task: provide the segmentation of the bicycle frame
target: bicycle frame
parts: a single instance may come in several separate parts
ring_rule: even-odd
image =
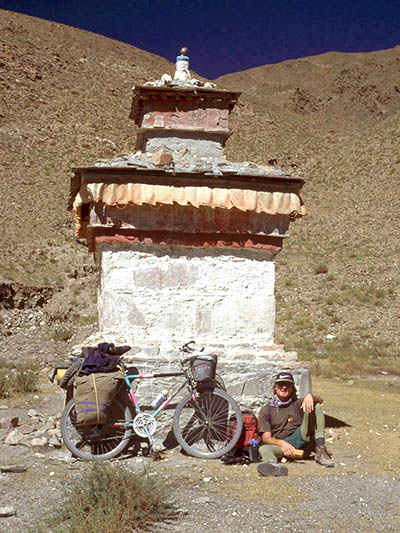
[[[154,418],[170,403],[185,386],[190,384],[190,388],[193,389],[191,385],[190,380],[187,376],[185,370],[180,372],[163,373],[149,374],[131,374],[125,375],[125,381],[129,388],[129,394],[132,401],[135,407],[136,414],[142,411],[137,401],[132,385],[131,380],[138,379],[136,380],[145,379],[152,379],[164,377],[170,377],[185,376],[185,381],[178,386],[172,394],[168,394],[167,398],[163,401],[159,407],[150,415]]]
[[[193,386],[190,379],[185,370],[178,372],[147,374],[126,374],[125,369],[123,369],[125,378],[125,382],[129,390],[129,396],[135,408],[136,414],[143,412],[139,405],[133,389],[132,383],[134,380],[149,379],[153,379],[165,377],[170,377],[185,376],[185,381],[179,385],[171,394],[168,394],[167,398],[163,401],[159,407],[155,409],[153,413],[148,413],[154,420],[158,414],[167,407],[167,406],[179,393],[186,385],[193,394]],[[150,446],[152,446],[153,438],[151,432],[146,424],[144,427]],[[134,421],[127,426],[130,427],[134,427]],[[125,427],[118,424],[114,424],[114,427]]]

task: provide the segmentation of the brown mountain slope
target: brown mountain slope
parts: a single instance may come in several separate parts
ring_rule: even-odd
[[[327,54],[258,68],[217,79],[218,85],[243,90],[242,98],[232,117],[233,136],[229,139],[226,152],[228,157],[235,160],[276,161],[279,166],[308,179],[303,194],[310,216],[292,225],[291,236],[277,260],[277,340],[300,352],[301,357],[313,355],[321,362],[344,358],[354,367],[361,356],[376,363],[378,354],[387,357],[399,354],[398,332],[400,324],[398,276],[399,244],[399,206],[400,46],[390,50],[366,54]],[[164,72],[173,73],[173,65],[158,57],[130,46],[83,31],[5,11],[0,11],[0,136],[2,154],[0,165],[0,190],[2,231],[0,235],[0,277],[30,285],[69,286],[75,271],[88,272],[93,263],[85,248],[73,239],[71,216],[65,209],[71,166],[134,150],[133,125],[128,118],[131,88],[135,83],[157,78]],[[79,306],[87,279],[78,281],[71,297],[63,293],[57,298],[67,310]]]
[[[61,281],[59,263],[66,251],[65,261],[70,253],[71,235],[71,218],[65,210],[71,165],[90,162],[98,158],[134,150],[133,125],[128,118],[131,88],[135,84],[157,77],[164,72],[173,72],[173,66],[163,59],[133,47],[80,30],[10,12],[0,11],[0,139],[2,155],[0,162],[1,212],[2,228],[0,243],[2,253],[0,275],[26,283],[43,283],[51,280]]]
[[[245,92],[249,99],[256,104],[262,101],[279,109],[302,115],[313,115],[313,121],[333,121],[336,127],[344,126],[346,130],[352,125],[356,125],[361,121],[385,117],[400,109],[400,45],[393,49],[363,54],[345,54],[333,52],[301,59],[286,61],[276,65],[268,65],[217,78],[217,82]]]
[[[327,54],[260,68],[226,76],[217,80],[229,88],[243,90],[242,105],[235,114],[237,134],[230,139],[228,147],[229,155],[251,159],[276,159],[278,164],[309,179],[303,192],[310,216],[292,226],[291,236],[277,262],[277,338],[300,351],[303,357],[311,353],[322,358],[333,353],[335,357],[347,357],[354,367],[359,354],[365,351],[376,363],[378,354],[399,353],[398,329],[400,324],[399,291],[398,287],[400,240],[399,218],[400,128],[400,95],[397,83],[400,78],[400,47],[391,50],[367,54]],[[304,96],[303,106],[297,106],[300,94]]]

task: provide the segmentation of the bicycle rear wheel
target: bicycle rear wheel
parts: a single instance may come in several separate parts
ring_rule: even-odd
[[[177,441],[186,452],[194,457],[210,459],[221,457],[233,448],[239,439],[242,428],[242,418],[240,408],[232,397],[223,390],[215,389],[187,395],[177,406],[174,414],[173,429]],[[236,431],[233,435],[229,435],[229,421],[234,414],[238,422]]]
[[[65,444],[74,456],[84,460],[91,460],[100,461],[110,459],[117,456],[128,446],[130,438],[133,432],[132,427],[133,414],[132,409],[127,400],[123,398],[115,398],[113,402],[105,423],[101,425],[87,426],[79,424],[77,422],[75,411],[75,400],[72,398],[67,404],[62,414],[60,427],[62,436]],[[130,427],[126,426],[131,423]]]

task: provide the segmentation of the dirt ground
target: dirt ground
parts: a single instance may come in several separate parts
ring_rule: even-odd
[[[313,388],[325,397],[324,409],[327,415],[327,431],[328,445],[334,455],[335,467],[326,469],[311,460],[289,463],[289,476],[281,478],[263,478],[258,475],[255,466],[225,466],[220,460],[208,461],[195,459],[184,455],[177,449],[165,452],[161,461],[154,461],[148,457],[129,454],[120,459],[135,474],[145,470],[147,475],[154,476],[167,491],[179,510],[177,519],[167,524],[159,524],[152,530],[182,532],[196,525],[204,532],[300,531],[400,531],[400,423],[398,414],[400,406],[400,382],[398,378],[385,377],[385,379],[343,381],[314,379]],[[0,531],[27,531],[35,521],[53,507],[67,485],[87,468],[87,464],[71,459],[67,449],[46,448],[39,451],[22,445],[11,446],[4,443],[8,432],[3,429],[0,433],[0,466],[17,465],[27,467],[23,473],[1,473],[0,478],[0,507],[13,507],[16,515],[0,518]],[[21,423],[27,422],[27,411],[33,408],[46,418],[60,413],[63,403],[63,393],[58,387],[46,382],[43,372],[39,393],[12,401],[1,401],[0,417],[18,415]]]

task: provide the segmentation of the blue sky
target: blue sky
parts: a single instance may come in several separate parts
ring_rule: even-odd
[[[211,80],[223,74],[244,70],[248,68],[331,51],[352,52],[365,52],[391,48],[400,44],[400,0],[268,0],[264,1],[244,0],[239,1],[215,0],[51,0],[0,0],[0,9],[7,9],[81,28],[125,42],[162,56],[174,62],[178,49],[185,44],[190,48],[190,68]]]

